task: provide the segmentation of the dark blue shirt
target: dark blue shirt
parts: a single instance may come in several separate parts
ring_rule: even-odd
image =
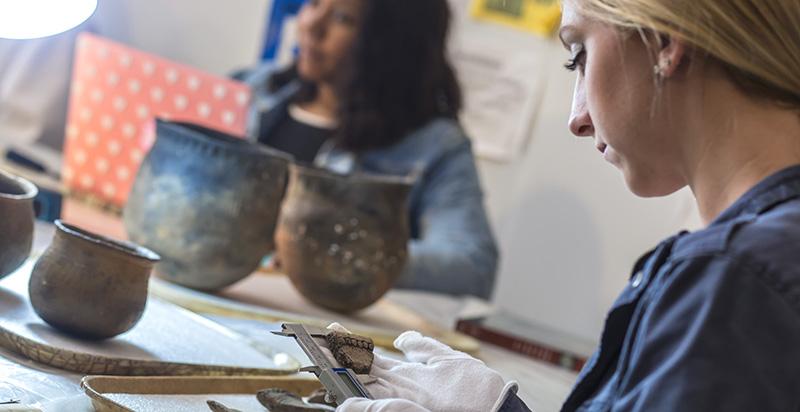
[[[800,166],[794,166],[765,179],[740,198],[705,229],[692,233],[684,232],[665,240],[637,262],[628,285],[613,305],[607,317],[599,348],[584,368],[561,410],[570,411],[800,411]],[[519,411],[527,409],[508,407],[503,411]]]

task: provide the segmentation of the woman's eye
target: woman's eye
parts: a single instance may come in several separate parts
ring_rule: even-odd
[[[581,48],[573,56],[573,57],[568,60],[564,65],[565,68],[570,71],[574,71],[577,69],[583,69],[585,62],[585,55],[586,55],[585,51]]]
[[[341,11],[334,11],[332,16],[334,21],[341,23],[349,25],[355,25],[355,17],[350,13],[345,12]]]

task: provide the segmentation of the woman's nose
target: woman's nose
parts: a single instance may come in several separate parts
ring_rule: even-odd
[[[576,83],[574,92],[571,112],[569,120],[569,128],[572,134],[579,137],[589,137],[593,136],[595,132],[591,117],[586,102],[586,95],[582,77],[579,77]]]

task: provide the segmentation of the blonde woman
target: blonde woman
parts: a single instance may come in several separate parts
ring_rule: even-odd
[[[591,138],[605,159],[620,170],[631,192],[641,196],[663,196],[689,185],[707,227],[693,233],[682,232],[664,241],[634,264],[630,282],[609,311],[598,351],[587,364],[561,410],[568,411],[800,411],[800,0],[564,0],[560,37],[571,55],[567,68],[578,74],[569,126],[574,135]],[[380,380],[369,387],[376,398],[404,398],[376,400],[352,399],[340,409],[346,411],[527,411],[513,392],[515,387],[477,361],[415,333],[406,333],[395,343],[412,362],[397,363],[378,358],[372,371]]]

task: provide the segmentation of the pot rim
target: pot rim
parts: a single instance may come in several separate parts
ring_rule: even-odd
[[[38,187],[30,181],[22,177],[0,169],[0,179],[9,181],[10,183],[18,185],[24,193],[22,194],[15,194],[0,192],[0,198],[20,200],[34,199],[38,194]]]
[[[131,257],[145,260],[150,262],[155,263],[161,260],[160,256],[149,249],[134,243],[112,239],[108,237],[96,234],[64,222],[59,219],[54,221],[54,223],[58,230],[66,234],[100,246],[107,247]]]
[[[198,138],[204,142],[224,149],[248,153],[262,153],[280,159],[289,163],[293,162],[294,158],[291,154],[254,142],[245,138],[241,138],[215,129],[209,128],[197,123],[167,120],[162,118],[156,118],[156,128],[162,127],[173,128],[178,133]]]
[[[290,171],[296,169],[304,174],[322,178],[350,180],[371,183],[391,184],[396,185],[409,187],[413,186],[415,180],[414,175],[401,176],[395,175],[371,173],[365,172],[345,173],[340,173],[327,169],[308,164],[294,162],[289,165]]]

